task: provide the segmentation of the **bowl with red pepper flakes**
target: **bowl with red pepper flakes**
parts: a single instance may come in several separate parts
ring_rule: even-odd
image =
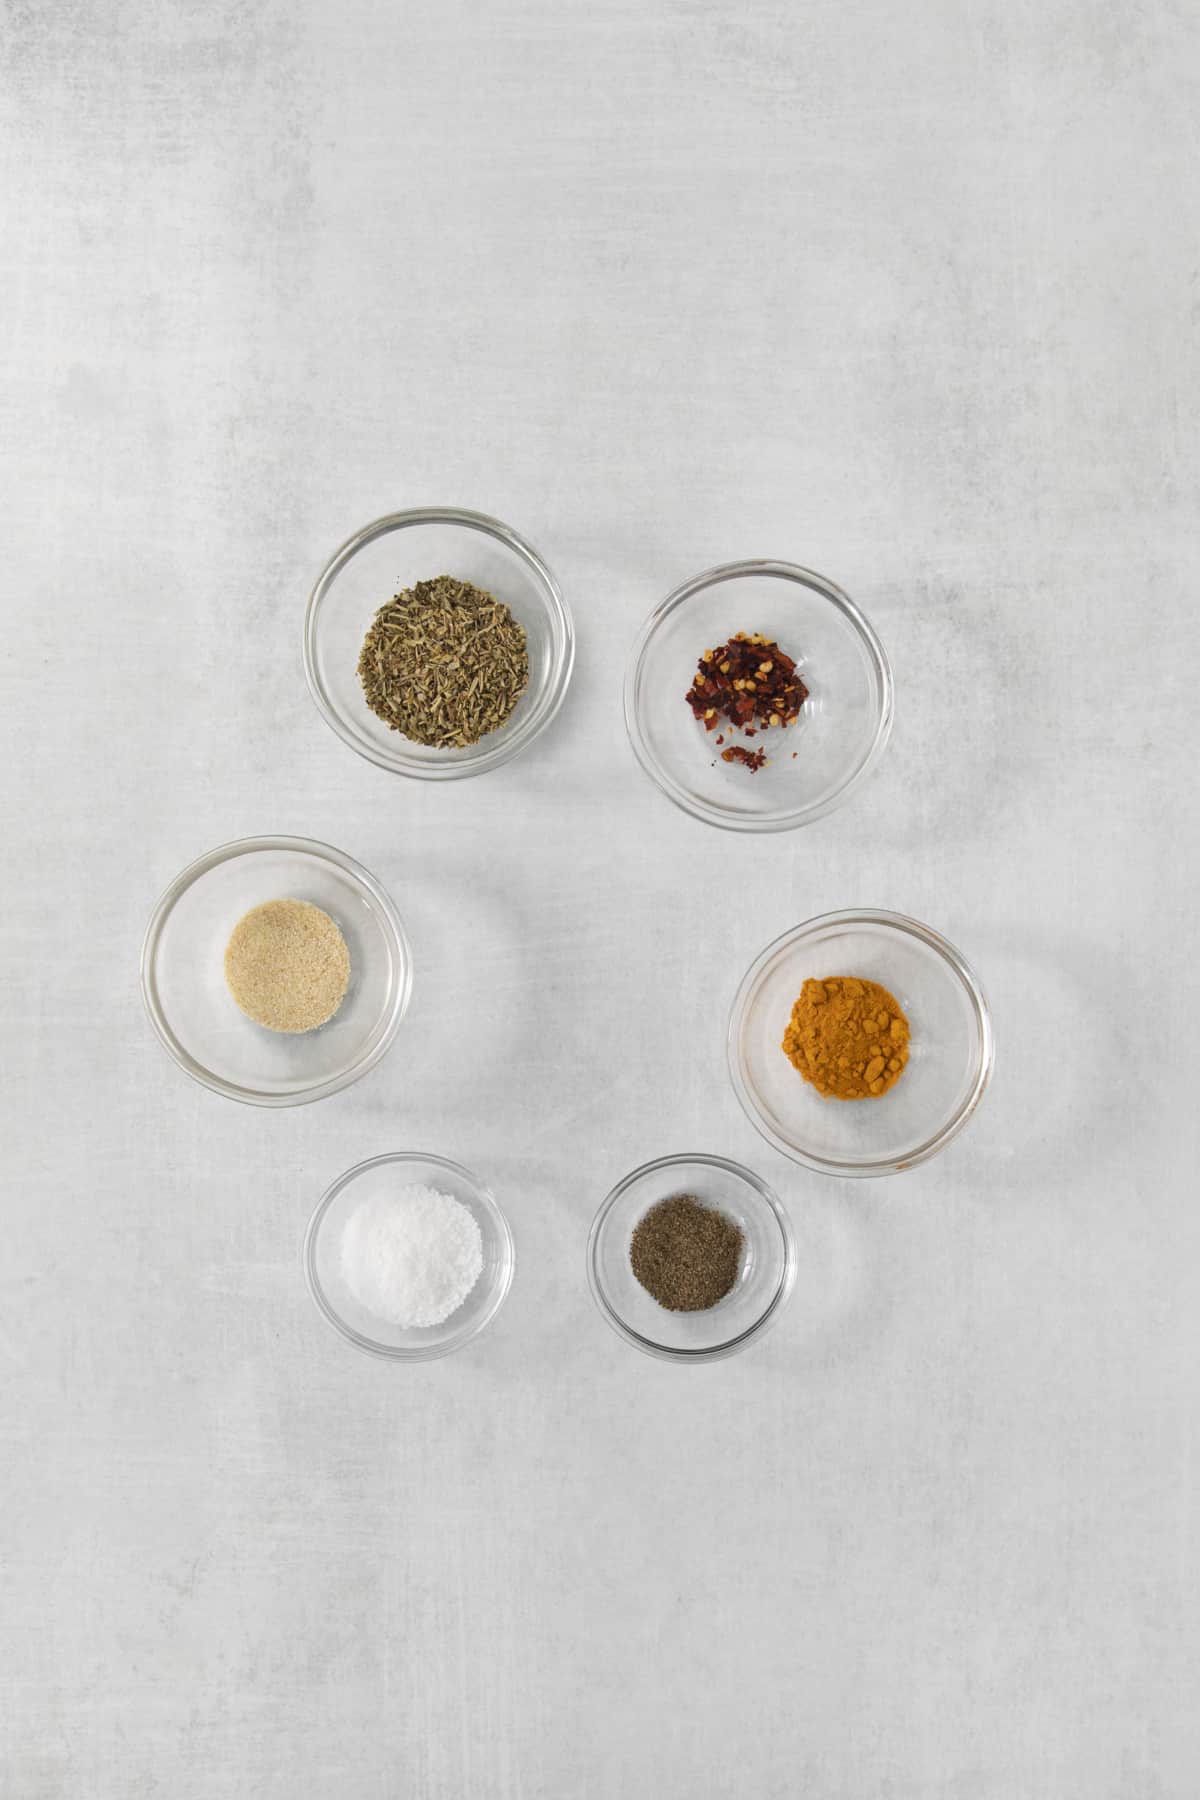
[[[892,721],[893,682],[884,647],[858,607],[837,585],[812,571],[784,562],[752,561],[718,566],[683,584],[655,610],[639,635],[626,673],[625,716],[633,751],[644,769],[674,804],[710,824],[741,831],[784,831],[812,821],[841,804],[865,777],[886,744]]]

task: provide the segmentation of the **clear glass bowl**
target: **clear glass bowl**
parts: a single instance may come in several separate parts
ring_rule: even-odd
[[[723,1158],[699,1153],[664,1157],[634,1170],[609,1194],[595,1217],[588,1243],[588,1274],[592,1293],[602,1314],[625,1341],[654,1356],[690,1362],[714,1360],[745,1348],[777,1318],[793,1287],[796,1271],[796,1253],[789,1220],[771,1189],[749,1170]],[[710,1310],[674,1313],[660,1306],[635,1278],[628,1253],[633,1229],[656,1202],[686,1193],[726,1214],[741,1226],[745,1241],[737,1284]]]
[[[746,561],[705,571],[676,590],[651,615],[634,646],[625,683],[625,718],[636,758],[671,801],[693,816],[720,827],[744,831],[779,831],[810,823],[842,803],[862,781],[886,744],[892,724],[894,682],[883,647],[864,615],[838,587],[818,574],[781,561]],[[795,659],[810,693],[791,727],[760,732],[752,742],[724,731],[725,746],[734,741],[765,750],[769,761],[757,772],[723,762],[715,739],[693,715],[685,699],[702,653],[740,632],[765,634]]]
[[[366,525],[337,550],[320,575],[309,600],[304,624],[304,664],[310,692],[327,723],[354,751],[387,770],[424,779],[452,779],[477,774],[506,762],[529,744],[554,717],[564,698],[573,666],[574,638],[571,618],[555,578],[537,552],[513,529],[486,515],[452,508],[429,508],[391,514]],[[443,749],[422,746],[389,727],[367,707],[357,667],[363,640],[379,608],[401,590],[444,574],[472,582],[506,604],[527,632],[529,684],[506,723],[471,747]]]
[[[142,992],[151,1021],[166,1049],[195,1080],[232,1099],[265,1106],[286,1106],[315,1100],[347,1086],[375,1065],[391,1045],[407,1006],[411,987],[411,959],[403,927],[392,901],[373,876],[345,854],[329,846],[299,837],[253,837],[221,846],[185,868],[160,899],[148,926],[141,957]],[[322,908],[339,926],[350,953],[351,975],[346,996],[334,1017],[313,1032],[284,1035],[259,1026],[239,1010],[224,980],[224,951],[235,924],[251,907],[279,897],[306,900]]]
[[[405,1152],[383,1155],[364,1161],[339,1177],[319,1201],[306,1232],[303,1254],[306,1280],[320,1313],[350,1342],[368,1353],[397,1360],[427,1360],[451,1353],[477,1337],[493,1319],[510,1290],[515,1267],[514,1245],[508,1223],[487,1186],[463,1166],[435,1155]],[[480,1278],[460,1308],[439,1326],[406,1328],[382,1320],[365,1310],[347,1288],[340,1269],[341,1230],[357,1205],[374,1195],[414,1184],[427,1185],[452,1196],[469,1208],[479,1225],[483,1244],[483,1268]]]
[[[980,1101],[993,1069],[993,1036],[989,1011],[977,979],[956,949],[928,927],[902,915],[879,911],[845,911],[818,917],[782,935],[759,956],[741,984],[730,1015],[727,1044],[730,1075],[740,1103],[764,1137],[780,1151],[812,1169],[848,1178],[896,1173],[934,1156],[962,1129]],[[805,978],[864,976],[889,989],[905,1012],[911,1031],[909,1061],[895,1086],[877,1099],[845,1101],[824,1097],[795,1070],[780,1045]]]

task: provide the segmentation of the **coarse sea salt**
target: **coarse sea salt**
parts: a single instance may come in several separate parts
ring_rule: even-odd
[[[406,1328],[435,1326],[446,1320],[461,1306],[476,1284],[484,1267],[480,1228],[470,1209],[457,1199],[425,1185],[410,1185],[366,1197],[348,1218],[341,1237],[341,1269],[347,1287],[362,1306],[377,1317]]]

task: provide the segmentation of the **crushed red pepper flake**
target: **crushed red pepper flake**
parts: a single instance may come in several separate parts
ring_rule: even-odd
[[[751,773],[757,772],[767,761],[766,753],[762,748],[752,751],[741,745],[733,745],[721,752],[722,760],[729,763],[737,762],[745,765]]]
[[[686,699],[696,718],[704,724],[706,731],[715,731],[724,719],[753,739],[760,728],[785,727],[795,721],[809,691],[796,671],[796,661],[781,650],[778,644],[760,634],[738,633],[721,647],[705,651]],[[740,746],[731,746],[722,752],[722,761],[743,763],[755,773],[767,761],[765,751],[747,752]]]

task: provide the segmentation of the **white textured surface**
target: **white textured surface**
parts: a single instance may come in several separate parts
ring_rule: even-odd
[[[0,1790],[16,1799],[718,1796],[989,1800],[1189,1800],[1199,1789],[1194,1451],[1200,1345],[1194,1077],[1192,761],[1197,685],[1196,167],[1200,23],[1184,0],[891,1],[524,0],[383,7],[364,0],[9,4],[0,187],[7,198],[3,765],[4,1250],[0,1278]],[[559,722],[528,756],[479,782],[423,790],[355,760],[320,723],[302,687],[298,634],[305,591],[330,548],[374,513],[431,499],[489,509],[526,531],[562,579],[581,633],[578,676]],[[851,807],[794,839],[733,843],[674,813],[634,768],[619,718],[624,651],[649,606],[711,561],[762,553],[826,570],[868,609],[895,660],[898,726],[881,772]],[[358,856],[393,889],[415,944],[415,1002],[392,1056],[357,1088],[298,1112],[244,1111],[190,1084],[152,1040],[135,988],[139,936],[157,891],[195,853],[256,829],[312,833]],[[974,1126],[935,1164],[881,1185],[837,1185],[776,1159],[738,1113],[722,1068],[724,1009],[751,955],[797,917],[860,902],[910,911],[945,931],[980,968],[997,1013],[999,1074]],[[595,1203],[635,1161],[687,1147],[743,1157],[780,1187],[803,1245],[800,1285],[778,1330],[744,1357],[691,1372],[637,1358],[595,1314],[582,1254]],[[442,1150],[490,1178],[518,1236],[517,1284],[489,1336],[446,1363],[401,1370],[353,1354],[315,1314],[297,1257],[312,1202],[351,1161],[401,1146]]]

